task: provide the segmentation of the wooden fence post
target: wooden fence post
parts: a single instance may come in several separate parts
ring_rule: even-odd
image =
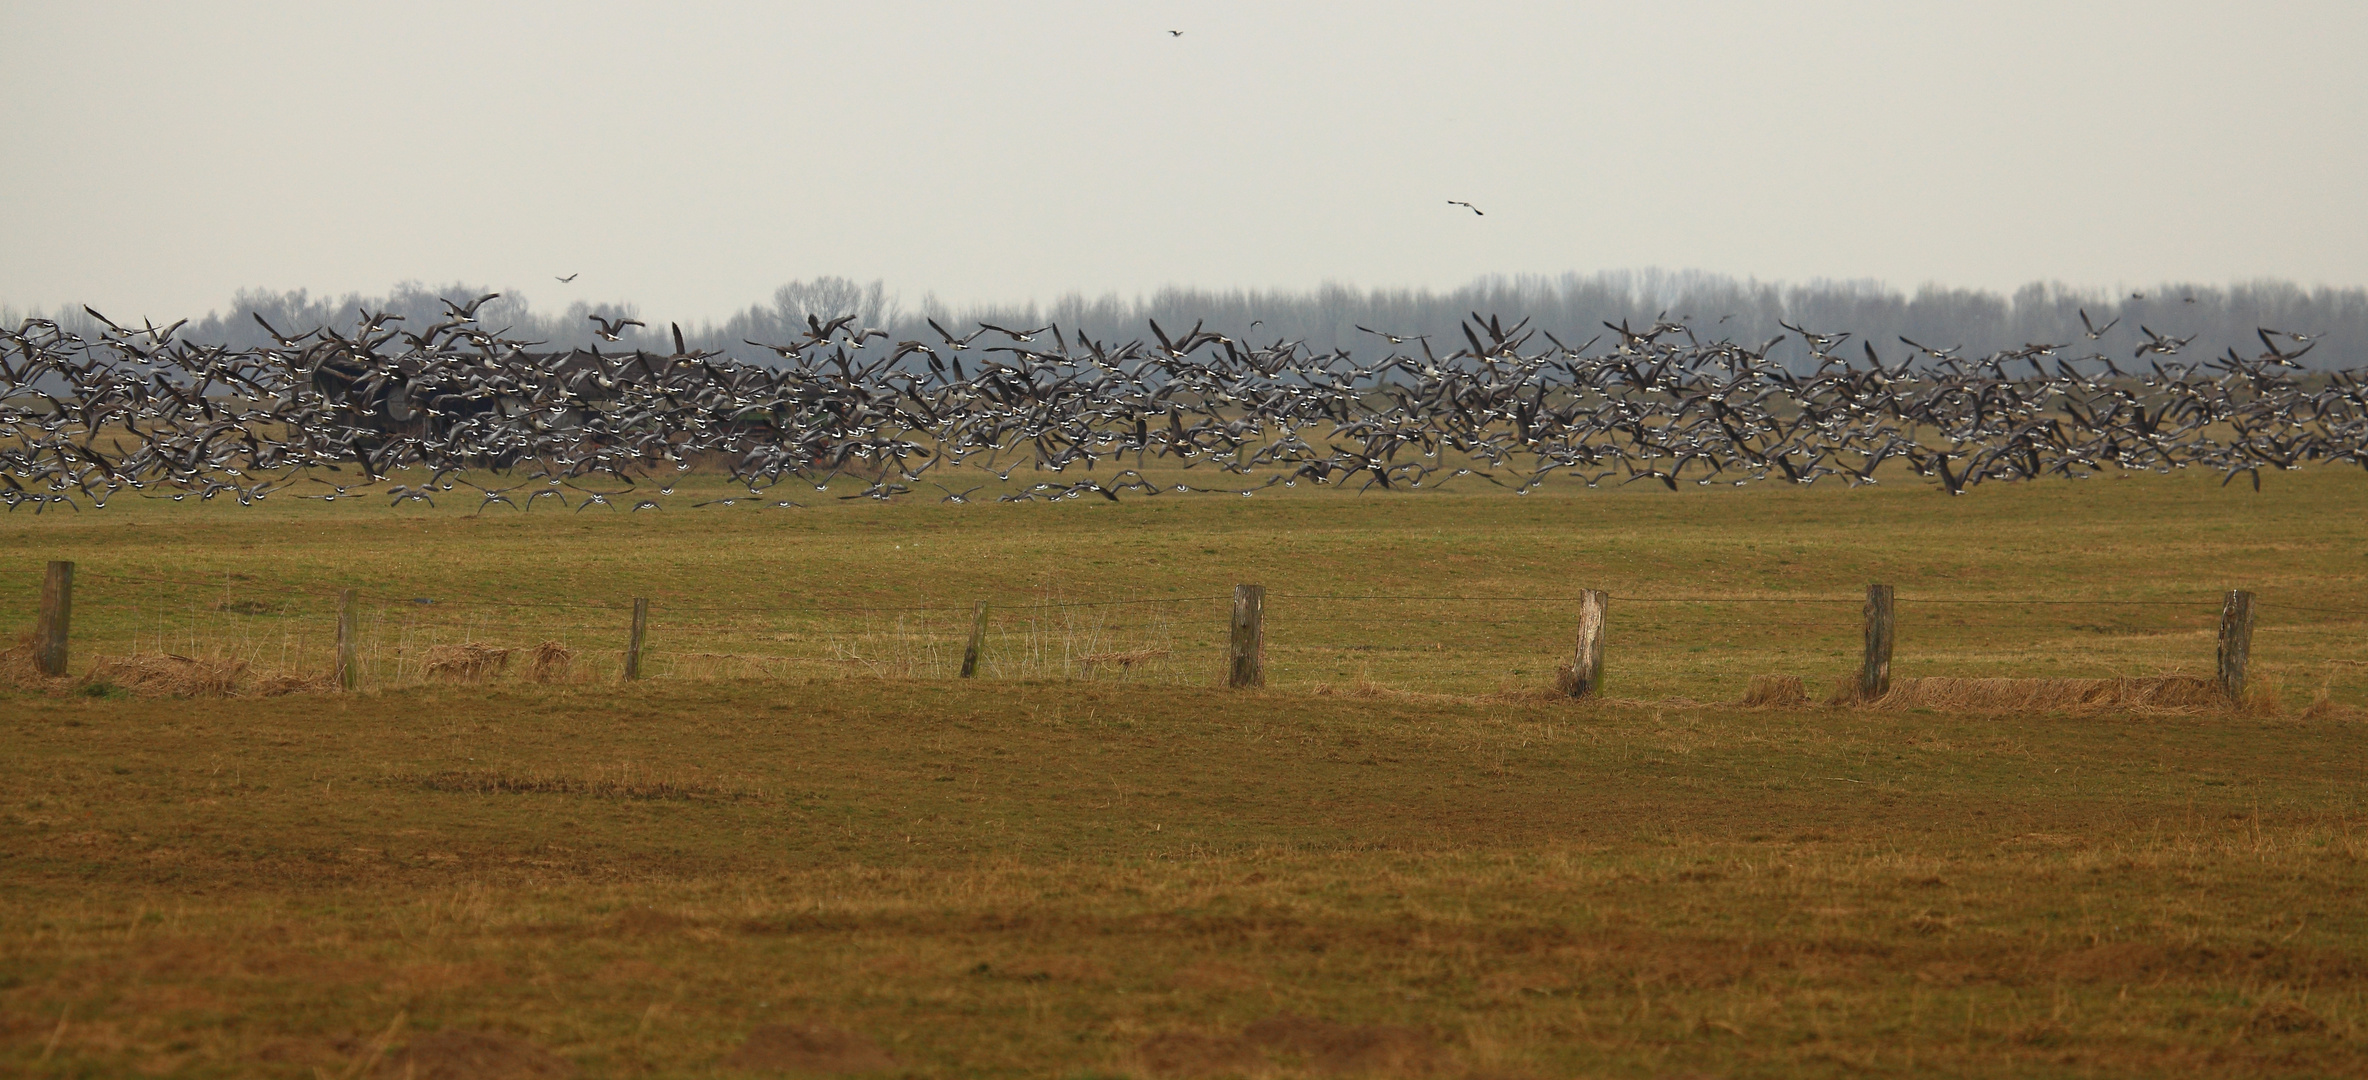
[[[1232,611],[1230,649],[1227,685],[1234,688],[1259,687],[1263,685],[1263,640],[1262,617],[1264,590],[1261,585],[1241,584],[1236,586]]]
[[[1582,589],[1578,631],[1570,681],[1567,685],[1568,695],[1575,698],[1599,697],[1602,691],[1605,624],[1608,604],[1608,593],[1602,590]]]
[[[638,680],[641,676],[641,660],[644,649],[648,608],[648,598],[634,597],[629,642],[625,656],[624,679],[629,681]]]
[[[987,603],[983,600],[975,602],[973,621],[967,645],[962,659],[959,677],[966,679],[975,677],[980,659],[987,619]]]
[[[338,601],[335,671],[335,678],[340,689],[353,692],[358,686],[358,626],[357,589],[340,590]]]
[[[1872,701],[1884,695],[1889,689],[1894,642],[1895,621],[1894,610],[1895,590],[1891,585],[1869,584],[1865,603],[1864,658],[1858,687],[1861,700]]]
[[[74,563],[69,561],[51,561],[47,565],[40,601],[35,633],[36,664],[42,674],[55,677],[66,675],[68,660],[68,644]]]
[[[2254,620],[2253,596],[2249,591],[2236,590],[2227,592],[2220,621],[2217,660],[2218,681],[2222,690],[2233,706],[2241,708],[2245,702],[2246,671]]]

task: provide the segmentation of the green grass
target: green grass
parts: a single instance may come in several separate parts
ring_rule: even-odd
[[[1580,491],[1352,496],[1316,490],[1015,505],[882,504],[811,495],[804,510],[733,509],[472,514],[455,491],[440,510],[368,500],[238,506],[120,499],[107,511],[10,517],[0,536],[0,608],[29,623],[43,560],[77,561],[77,650],[83,657],[134,650],[234,654],[262,669],[325,670],[333,638],[335,589],[364,591],[366,672],[380,684],[415,679],[426,648],[469,638],[517,647],[555,638],[578,650],[594,674],[614,673],[633,595],[652,598],[652,669],[689,675],[952,674],[976,599],[994,603],[987,671],[1003,677],[1076,677],[1081,654],[1165,650],[1126,679],[1204,685],[1220,670],[1230,587],[1252,581],[1269,587],[1269,676],[1278,687],[1358,684],[1470,694],[1546,684],[1566,653],[1580,588],[1613,591],[1611,692],[1625,697],[1736,700],[1751,674],[1798,673],[1820,688],[1856,663],[1863,586],[1884,580],[1900,590],[1899,674],[2085,676],[2210,670],[2220,594],[2247,587],[2261,598],[2258,669],[2298,704],[2324,688],[2340,702],[2368,705],[2368,651],[2355,631],[2368,608],[2368,476],[2317,468],[2275,476],[2264,494],[2194,475],[1989,486],[1956,500],[1925,486]],[[2174,601],[2157,607],[1963,602],[2087,600]],[[1769,603],[1658,603],[1651,598],[1762,599]],[[1041,607],[1081,601],[1155,601],[1102,607]],[[1497,600],[1342,599],[1338,597],[1501,597]]]
[[[41,559],[78,561],[77,657],[165,646],[265,655],[301,632],[288,667],[325,663],[326,591],[352,585],[380,597],[379,680],[361,695],[179,700],[110,691],[0,691],[0,1067],[32,1076],[431,1074],[440,1032],[490,1031],[508,1048],[541,1047],[588,1076],[746,1075],[767,1025],[833,1028],[870,1041],[910,1075],[2349,1075],[2368,1069],[2364,726],[2306,702],[2359,703],[2367,590],[2361,478],[2315,470],[2275,477],[2261,496],[2184,477],[1987,488],[1961,499],[1892,488],[1347,498],[1323,493],[1052,507],[819,504],[803,511],[467,516],[464,509],[122,505],[103,513],[4,519],[0,608],[28,613]],[[2217,592],[2247,586],[2263,597],[2256,676],[2281,685],[2284,714],[1972,715],[1724,707],[1751,673],[1796,672],[1821,685],[1855,664],[1855,605],[1648,605],[1646,596],[1851,599],[1872,579],[1901,589],[1900,675],[2206,671]],[[1215,689],[1223,600],[1002,633],[1009,670],[1063,678],[930,678],[974,597],[1104,599],[1221,596],[1237,580],[1270,587],[1273,687],[1254,693]],[[499,604],[618,603],[654,598],[659,679],[445,687],[403,677],[393,649],[467,637],[519,645],[562,632],[587,658],[622,643],[619,611]],[[1302,595],[1569,596],[1584,586],[1613,590],[1612,705],[1562,703],[1538,694],[1570,632],[1570,604],[1297,600]],[[1089,680],[1012,656],[1097,640],[1169,647],[1167,669]],[[2186,608],[1918,607],[1916,597],[2191,599]],[[782,655],[760,679],[691,652]],[[133,576],[208,583],[139,593]]]

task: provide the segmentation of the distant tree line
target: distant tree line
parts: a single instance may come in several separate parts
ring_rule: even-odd
[[[2144,337],[2139,327],[2194,340],[2187,358],[2235,347],[2249,354],[2260,351],[2257,327],[2305,335],[2318,342],[2303,364],[2313,368],[2368,366],[2368,288],[2307,288],[2277,279],[2222,286],[2169,283],[2127,294],[2032,283],[2011,294],[1927,286],[1910,294],[1872,282],[1767,283],[1708,273],[1649,271],[1489,277],[1452,290],[1362,289],[1330,284],[1308,291],[1166,289],[1140,297],[1065,295],[1049,302],[951,308],[930,295],[910,310],[882,283],[827,276],[784,284],[770,298],[721,320],[680,326],[688,345],[762,363],[771,353],[747,342],[786,342],[806,331],[808,315],[826,321],[847,314],[890,335],[877,349],[908,338],[939,344],[929,319],[960,336],[984,321],[1021,330],[1052,324],[1108,342],[1150,337],[1153,319],[1172,335],[1197,325],[1248,342],[1300,341],[1315,349],[1364,352],[1389,345],[1360,327],[1408,339],[1424,336],[1442,356],[1463,345],[1461,323],[1472,313],[1522,319],[1575,348],[1622,321],[1641,328],[1663,318],[1687,323],[1702,342],[1729,339],[1755,347],[1784,334],[1772,357],[1798,363],[1807,356],[1799,337],[1779,324],[1857,336],[1846,348],[1855,357],[1869,344],[1887,364],[1915,353],[1901,338],[1972,357],[2043,342],[2127,360]],[[185,340],[239,347],[265,346],[271,341],[256,316],[286,334],[325,325],[350,331],[364,309],[403,315],[405,325],[423,329],[444,317],[444,298],[465,301],[496,290],[462,282],[434,288],[412,281],[375,296],[240,290],[225,310],[192,319],[179,332]],[[673,349],[668,323],[629,301],[574,301],[555,311],[535,308],[525,294],[507,293],[477,311],[481,326],[562,349],[596,345],[606,350]],[[646,320],[610,343],[595,337],[592,314]],[[77,332],[95,337],[97,323],[76,307],[48,314]],[[136,323],[151,313],[103,311],[116,321]],[[0,307],[0,319],[13,326],[28,313]],[[2088,330],[2112,326],[2095,340]]]

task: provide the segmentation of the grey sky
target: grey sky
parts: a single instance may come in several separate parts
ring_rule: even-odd
[[[2102,286],[2280,276],[2311,284],[2368,284],[2368,3],[2274,3],[1513,3],[1302,5],[1262,3],[13,3],[0,18],[8,61],[1,65],[0,300],[19,307],[88,301],[125,317],[203,314],[242,286],[376,292],[401,279],[487,281],[552,308],[579,297],[637,300],[646,315],[703,320],[766,298],[779,282],[825,274],[885,278],[910,306],[931,290],[950,303],[1201,287],[1454,286],[1479,274],[1678,266],[1768,279],[1859,278],[2006,289],[2036,279]]]

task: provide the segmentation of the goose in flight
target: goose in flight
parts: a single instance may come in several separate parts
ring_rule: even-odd
[[[2141,325],[2140,329],[2150,340],[2141,344],[2133,354],[2133,358],[2141,358],[2150,353],[2165,355],[2175,354],[2182,348],[2194,340],[2196,334],[2181,338],[2153,331],[2148,327]]]
[[[615,342],[619,340],[624,326],[641,326],[646,328],[647,324],[635,319],[625,318],[610,320],[598,315],[587,315],[588,319],[598,325],[597,334],[604,340]]]
[[[1354,329],[1380,337],[1393,345],[1401,344],[1411,340],[1427,340],[1427,335],[1402,336],[1375,330],[1357,324]]]
[[[1014,342],[1025,343],[1033,341],[1034,336],[1055,329],[1052,324],[1028,330],[1015,330],[983,322],[979,324],[983,330],[989,330],[1005,334]]]
[[[447,315],[454,323],[468,323],[476,321],[475,314],[479,307],[490,300],[498,298],[501,294],[497,293],[489,293],[463,304],[455,302],[448,298],[440,298],[447,308]]]

